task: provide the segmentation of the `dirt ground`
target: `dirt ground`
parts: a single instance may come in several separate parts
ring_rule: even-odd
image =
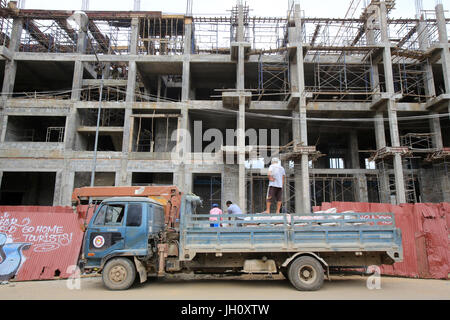
[[[288,281],[281,276],[275,276],[271,279],[266,276],[252,276],[219,278],[210,276],[206,278],[177,276],[165,279],[151,280],[143,284],[137,284],[127,291],[110,291],[104,288],[100,277],[81,278],[79,290],[68,290],[68,280],[20,282],[12,282],[8,284],[0,285],[0,300],[34,299],[53,300],[75,300],[79,299],[88,300],[94,299],[101,300],[131,299],[136,300],[261,300],[303,300],[307,299],[322,300],[346,299],[363,300],[388,300],[392,299],[409,300],[450,300],[450,280],[429,280],[381,277],[381,289],[369,290],[366,285],[367,277],[359,276],[332,276],[332,282],[326,280],[321,290],[314,292],[300,292],[295,290]]]

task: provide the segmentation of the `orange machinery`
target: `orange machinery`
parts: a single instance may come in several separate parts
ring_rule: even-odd
[[[80,205],[84,202],[88,202],[90,198],[98,201],[113,197],[145,197],[156,201],[165,207],[165,222],[170,227],[175,227],[175,224],[180,215],[181,198],[182,194],[176,186],[148,186],[144,187],[89,187],[77,188],[73,191],[72,198],[72,205],[76,206]]]

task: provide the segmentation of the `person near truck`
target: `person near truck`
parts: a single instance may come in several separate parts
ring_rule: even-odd
[[[281,166],[280,159],[276,158],[273,158],[270,166],[268,171],[269,185],[267,193],[267,201],[266,203],[267,207],[265,213],[270,214],[270,208],[272,203],[276,201],[276,214],[279,214],[281,210],[282,200],[282,190],[285,180],[285,169]]]
[[[227,214],[233,214],[240,215],[242,214],[242,210],[240,208],[237,204],[233,204],[231,201],[227,201],[226,203],[227,209]],[[235,220],[235,218],[231,218],[230,216],[229,220]],[[235,226],[241,226],[241,224],[236,224],[238,225],[233,225]],[[234,226],[232,225],[231,225],[232,228]]]
[[[218,204],[214,204],[213,203],[212,208],[209,213],[210,215],[215,215],[219,216],[223,214],[222,210],[220,209]],[[209,219],[211,223],[210,226],[213,227],[219,227],[220,225],[220,223],[218,223],[218,217],[213,217],[211,216]],[[219,219],[222,220],[222,218]]]

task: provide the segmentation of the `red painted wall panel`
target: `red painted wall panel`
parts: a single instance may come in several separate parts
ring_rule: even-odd
[[[430,277],[437,279],[447,279],[449,267],[448,264],[448,234],[446,216],[443,211],[440,210],[440,206],[436,204],[416,204],[415,209],[422,220],[423,230],[425,237],[427,251],[427,255]]]
[[[2,240],[1,248],[7,255],[5,261],[0,262],[4,265],[0,269],[2,273],[15,272],[15,281],[52,279],[56,276],[63,278],[69,278],[68,267],[77,264],[83,236],[78,215],[74,213],[71,207],[17,207],[0,207],[0,232]],[[21,248],[17,247],[21,243]]]
[[[337,208],[337,212],[351,211],[360,212],[385,213],[390,212],[394,213],[397,227],[402,230],[403,262],[397,263],[391,266],[385,265],[381,267],[383,274],[410,277],[430,278],[441,279],[447,278],[450,271],[450,253],[449,236],[450,214],[450,203],[434,204],[403,204],[399,206],[390,204],[368,203],[355,203],[333,202],[331,203],[323,203],[317,210],[325,210],[331,208]]]

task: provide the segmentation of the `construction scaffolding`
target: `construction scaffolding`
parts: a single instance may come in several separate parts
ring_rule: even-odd
[[[394,86],[395,92],[401,94],[403,97],[402,102],[424,102],[432,96],[426,94],[425,89],[425,83],[430,80],[427,72],[425,68],[427,61],[420,63],[409,63],[405,57],[397,57],[398,63],[393,66]]]
[[[221,54],[229,54],[230,52],[231,30],[230,32],[231,24],[230,17],[218,17],[214,18],[202,17],[194,17],[193,22],[193,53],[196,54],[206,53]]]
[[[346,53],[343,56],[343,63],[335,64],[320,63],[320,55],[315,56],[317,63],[314,64],[314,84],[310,85],[306,84],[305,91],[313,94],[312,101],[369,101],[372,97],[374,93],[371,87],[372,76],[370,64],[352,64],[350,65],[345,62]]]
[[[258,65],[258,89],[256,97],[255,97],[257,101],[270,97],[275,100],[285,101],[289,98],[290,92],[290,81],[288,56],[286,54],[282,62],[266,62],[260,54]]]
[[[413,156],[408,147],[386,147],[379,150],[375,153],[369,159],[370,162],[375,161],[378,172],[378,191],[380,202],[385,203],[396,203],[396,185],[395,180],[393,159],[396,153],[402,157],[403,170],[409,171],[404,176],[405,192],[408,202],[417,202],[416,185],[417,179],[413,172],[412,168],[411,159]]]
[[[69,27],[66,21],[37,20],[33,19],[23,19],[23,29],[19,51],[24,52],[38,52],[61,53],[72,53],[77,51],[77,33]]]
[[[49,127],[47,128],[46,141],[44,142],[55,142],[59,143],[64,142],[65,127]]]
[[[343,202],[353,202],[357,200],[355,184],[356,186],[356,179],[353,175],[341,174],[310,174],[310,175],[311,206],[320,206],[324,202],[340,201]]]

